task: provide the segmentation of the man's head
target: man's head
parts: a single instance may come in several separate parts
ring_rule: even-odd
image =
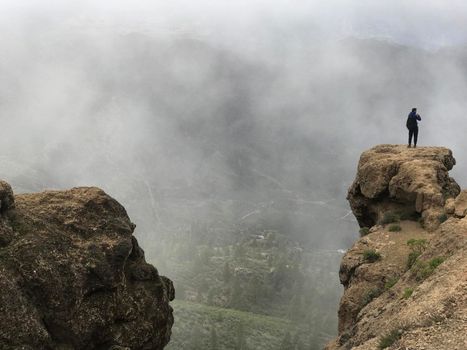
[[[412,112],[416,112],[417,110],[417,108],[412,108]]]

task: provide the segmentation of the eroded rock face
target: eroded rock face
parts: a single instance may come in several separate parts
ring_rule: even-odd
[[[456,197],[460,191],[458,184],[447,174],[455,164],[455,160],[450,150],[442,147],[431,147],[409,148],[399,145],[379,145],[363,153],[360,158],[356,177],[348,193],[348,198],[351,207],[361,227],[371,227],[377,223],[385,213],[393,211],[408,215],[415,213],[421,216],[426,228],[430,230],[436,229],[439,225],[438,217],[444,213],[444,206],[447,199]]]
[[[368,234],[358,240],[342,259],[339,274],[344,290],[338,313],[339,321],[338,337],[327,345],[326,350],[372,350],[381,348],[382,340],[386,339],[384,347],[388,349],[427,349],[447,350],[467,348],[467,277],[467,190],[461,191],[453,179],[449,178],[447,171],[456,163],[450,151],[444,148],[407,149],[403,146],[381,145],[363,153],[359,164],[357,177],[349,191],[348,199],[361,226],[369,226]],[[398,214],[397,222],[378,224],[379,220],[389,212]],[[368,251],[379,258],[371,260],[366,258]],[[417,212],[422,220],[412,214]]]
[[[338,338],[327,345],[326,350],[378,350],[381,339],[395,330],[400,331],[400,339],[396,339],[389,349],[431,349],[441,350],[464,349],[467,345],[467,292],[467,217],[459,218],[452,216],[433,232],[426,231],[415,222],[405,221],[400,223],[402,230],[398,232],[391,232],[380,226],[356,242],[343,258],[341,268],[341,280],[345,287],[339,310],[339,328]],[[443,262],[434,270],[422,278],[417,277],[416,269],[407,269],[407,260],[410,250],[406,243],[411,239],[428,241],[427,247],[417,260],[426,266],[434,259],[442,258]],[[362,253],[368,249],[374,250],[381,254],[381,259],[372,263],[365,261]]]
[[[173,322],[172,309],[168,302],[174,298],[173,284],[169,279],[159,275],[155,267],[145,262],[144,254],[132,233],[135,226],[130,221],[124,208],[116,201],[98,188],[76,188],[66,191],[51,191],[35,194],[18,195],[14,199],[10,187],[0,182],[0,198],[2,202],[0,223],[0,308],[2,316],[0,320],[0,349],[109,349],[113,348],[144,349],[162,349],[169,341]]]

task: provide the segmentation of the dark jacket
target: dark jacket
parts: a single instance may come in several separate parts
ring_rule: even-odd
[[[408,118],[406,124],[407,128],[410,129],[417,128],[418,126],[418,122],[416,121],[421,121],[421,117],[413,111],[411,111],[408,116]]]

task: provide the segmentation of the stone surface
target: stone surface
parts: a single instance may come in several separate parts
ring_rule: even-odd
[[[66,191],[48,191],[43,193],[19,195],[14,198],[10,187],[0,182],[0,198],[2,202],[0,224],[0,300],[0,349],[7,349],[162,349],[169,341],[173,322],[172,309],[168,302],[175,297],[172,281],[159,275],[155,267],[145,262],[144,254],[132,233],[135,226],[130,221],[124,208],[116,201],[98,188],[76,188]]]
[[[465,217],[467,214],[467,190],[463,190],[456,198],[454,202],[454,214],[458,217]]]
[[[348,193],[348,199],[351,207],[361,227],[365,226],[370,227],[380,221],[384,213],[398,211],[408,214],[416,211],[426,223],[426,229],[435,230],[439,224],[437,218],[443,213],[446,199],[455,197],[460,193],[460,188],[454,180],[448,176],[448,172],[455,164],[455,160],[450,150],[442,147],[431,147],[409,148],[399,145],[379,145],[363,153],[360,158],[356,177]]]
[[[13,192],[11,187],[7,182],[0,180],[0,213],[4,213],[5,212],[9,209],[14,208],[14,199]]]
[[[363,153],[358,170],[357,178],[349,191],[349,200],[360,225],[369,225],[370,233],[356,242],[343,258],[339,275],[345,290],[340,303],[338,337],[327,345],[326,350],[373,350],[379,348],[380,340],[392,332],[397,332],[400,338],[385,349],[413,349],[438,350],[467,349],[467,243],[466,190],[460,193],[457,185],[446,173],[455,163],[450,151],[444,148],[408,149],[401,146],[382,145]],[[373,225],[388,212],[407,213],[413,211],[421,216],[422,224],[414,217],[409,216],[397,221],[400,231],[390,232],[390,225]],[[425,240],[426,249],[422,249],[412,268],[407,267],[408,256],[412,251],[407,242],[411,240]],[[372,263],[364,259],[364,252],[369,250],[379,253],[382,258]],[[440,265],[430,270],[433,261],[441,261]]]
[[[444,210],[446,214],[453,215],[455,211],[455,202],[454,198],[448,198],[446,201]]]

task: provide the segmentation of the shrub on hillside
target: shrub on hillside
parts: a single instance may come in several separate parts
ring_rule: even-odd
[[[412,267],[415,263],[418,258],[418,257],[422,254],[418,252],[410,252],[407,259],[407,265],[406,263],[407,269],[413,268]]]
[[[402,230],[401,226],[397,224],[394,224],[389,226],[389,231],[392,232],[398,232]]]
[[[365,250],[363,253],[363,257],[365,261],[372,263],[377,261],[381,259],[381,254],[375,250],[369,249],[370,250]]]
[[[409,269],[413,266],[417,259],[425,250],[427,246],[427,240],[423,239],[411,239],[407,241],[407,245],[408,245],[411,251],[408,256],[407,265],[407,269]]]
[[[413,293],[414,289],[413,291],[413,288],[409,288],[411,287],[407,288],[404,290],[403,297],[404,299],[408,299]]]
[[[362,306],[364,306],[368,304],[374,299],[382,294],[382,290],[379,288],[376,287],[369,290],[363,295],[362,302]]]
[[[437,257],[433,258],[427,262],[423,261],[419,261],[412,267],[415,277],[417,281],[421,281],[425,279],[430,276],[439,265],[443,262],[444,262],[444,258],[442,257]]]
[[[384,349],[389,347],[394,344],[397,340],[399,340],[402,334],[401,333],[398,329],[393,329],[391,332],[381,338],[378,345],[378,349]]]
[[[426,239],[411,239],[407,241],[407,245],[408,245],[411,251],[417,252],[421,254],[426,248],[428,243]]]
[[[389,290],[390,289],[398,282],[399,278],[400,277],[395,276],[388,279],[385,284],[385,290]]]
[[[361,229],[360,227],[359,234],[360,232],[360,237],[361,237],[365,236],[369,234],[369,228],[367,227],[362,227]]]
[[[445,259],[442,257],[434,257],[436,258],[432,258],[429,262],[430,267],[433,269],[434,269],[440,265],[440,264],[444,262]]]
[[[444,213],[438,216],[438,218],[439,222],[441,223],[445,222],[448,218],[448,216]]]

